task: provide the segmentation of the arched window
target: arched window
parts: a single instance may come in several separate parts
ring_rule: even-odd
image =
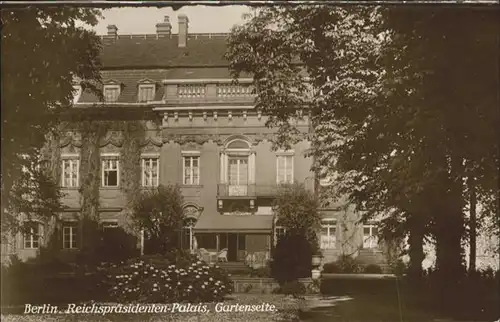
[[[255,183],[255,154],[251,149],[250,143],[242,138],[237,137],[227,142],[224,147],[220,157],[221,176],[220,183],[228,186],[224,190],[231,196],[246,196],[248,193],[248,185]]]
[[[234,149],[239,150],[244,149],[248,149],[250,148],[249,143],[241,139],[234,139],[226,144],[226,149],[228,150],[232,150]]]

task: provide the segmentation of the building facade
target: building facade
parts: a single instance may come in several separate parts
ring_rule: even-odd
[[[269,259],[272,245],[283,231],[274,221],[271,205],[280,183],[303,182],[307,189],[315,189],[315,175],[311,171],[312,159],[305,155],[310,143],[305,141],[295,144],[289,151],[273,151],[271,141],[274,130],[265,126],[267,116],[255,109],[251,75],[243,75],[237,84],[231,80],[225,55],[227,34],[192,34],[188,32],[189,19],[179,14],[179,34],[171,34],[171,26],[168,19],[156,25],[157,33],[150,35],[119,35],[117,26],[108,26],[108,35],[102,36],[102,56],[103,100],[98,99],[75,82],[74,109],[85,110],[106,109],[139,110],[162,120],[159,125],[149,120],[142,140],[138,143],[141,157],[132,164],[140,168],[140,186],[147,188],[159,185],[179,184],[185,200],[186,227],[184,231],[183,246],[192,249],[203,249],[213,254],[226,248],[228,261],[243,262],[253,266],[260,266]],[[82,156],[84,133],[75,128],[67,129],[55,143],[57,156],[51,159],[60,168],[57,176],[65,196],[63,201],[66,208],[53,223],[42,222],[33,224],[30,233],[17,234],[12,245],[4,247],[4,254],[14,253],[24,260],[35,257],[48,242],[44,237],[51,231],[57,231],[56,247],[64,258],[74,258],[82,238],[77,223],[84,208],[81,186],[90,175],[83,167],[89,155]],[[128,225],[127,212],[127,166],[131,162],[123,152],[128,138],[118,130],[109,130],[96,142],[100,160],[99,179],[99,217],[103,230],[110,231]],[[323,262],[333,261],[341,254],[354,254],[367,262],[384,263],[383,251],[376,239],[376,225],[361,225],[357,223],[359,217],[350,206],[339,205],[322,210],[323,220],[320,236],[320,245],[325,257]],[[304,133],[310,130],[307,113],[303,113],[297,125]],[[141,236],[136,234],[138,240],[137,245],[141,245]]]

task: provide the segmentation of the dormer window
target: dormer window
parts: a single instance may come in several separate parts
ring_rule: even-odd
[[[120,89],[121,91],[120,85],[114,84],[112,85],[104,85],[104,92],[103,90],[104,97],[104,101],[107,102],[116,102],[120,94]]]
[[[139,85],[138,94],[138,101],[140,102],[144,102],[153,101],[155,96],[155,85],[153,84],[141,84]]]
[[[153,101],[155,97],[156,85],[154,81],[150,79],[143,79],[138,82],[139,83],[138,87],[137,100],[139,102],[146,102]]]

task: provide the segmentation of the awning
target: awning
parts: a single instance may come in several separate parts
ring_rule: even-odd
[[[231,232],[262,233],[270,233],[272,230],[273,216],[265,215],[229,215],[211,214],[203,213],[199,218],[193,230],[200,233]]]

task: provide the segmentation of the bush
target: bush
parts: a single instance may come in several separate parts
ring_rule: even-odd
[[[336,263],[337,262],[328,262],[330,263],[325,263],[323,266],[323,273],[340,273],[340,269]]]
[[[348,255],[342,255],[337,259],[336,264],[339,270],[339,273],[358,273],[361,271],[360,266],[355,259]]]
[[[266,278],[271,277],[271,272],[269,267],[260,267],[262,268],[253,269],[251,270],[250,275],[252,277],[257,277]]]
[[[298,295],[302,295],[306,293],[306,288],[303,283],[302,283],[297,280],[293,281],[289,281],[282,284],[275,292],[286,295],[294,295],[294,296]]]
[[[382,269],[379,265],[373,264],[368,264],[364,269],[364,273],[369,274],[382,274]]]
[[[21,305],[25,303],[39,304],[44,303],[58,304],[67,303],[72,303],[96,299],[98,290],[93,276],[89,275],[85,275],[57,274],[63,272],[67,272],[67,265],[61,262],[56,260],[52,262],[48,259],[31,261],[26,263],[19,260],[15,257],[12,257],[8,266],[2,266],[1,273],[2,278],[1,289],[1,305]]]
[[[271,274],[273,278],[277,280],[279,284],[294,281],[299,278],[310,277],[312,266],[311,264],[312,252],[311,246],[306,237],[299,235],[289,235],[287,234],[279,240],[272,256],[273,260],[271,264]]]
[[[391,264],[391,273],[397,276],[402,276],[406,273],[407,269],[407,265],[405,264],[403,260],[399,259],[398,260]]]
[[[183,197],[179,186],[166,185],[166,186],[160,185],[149,190],[145,190],[139,194],[132,207],[132,219],[136,227],[145,230],[144,252],[147,254],[166,254],[172,249],[176,248],[179,244],[179,229],[183,226],[185,218],[183,210]]]
[[[156,303],[220,301],[226,295],[232,292],[232,283],[227,274],[217,266],[212,267],[203,262],[181,252],[173,252],[164,257],[160,256],[148,256],[127,261],[125,264],[110,266],[107,274],[110,300],[120,302],[141,302]]]

